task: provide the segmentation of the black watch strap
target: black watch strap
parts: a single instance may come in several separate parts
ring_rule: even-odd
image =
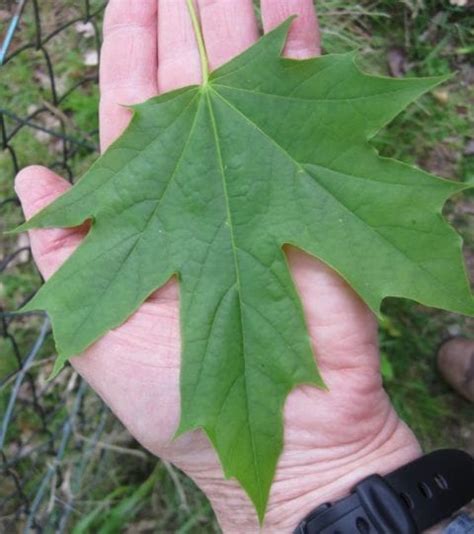
[[[402,467],[383,477],[379,475],[371,475],[357,484],[349,496],[333,504],[327,503],[320,506],[307,515],[294,532],[294,534],[416,534],[451,516],[455,512],[474,499],[474,460],[467,452],[451,449],[443,449],[428,454]]]

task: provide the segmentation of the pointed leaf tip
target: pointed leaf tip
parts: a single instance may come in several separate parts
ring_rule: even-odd
[[[284,46],[285,46],[289,31],[292,24],[299,16],[294,13],[270,31],[265,33],[254,46],[258,46],[260,42],[261,46],[263,46],[271,42],[273,49],[278,52],[280,56],[283,52]]]

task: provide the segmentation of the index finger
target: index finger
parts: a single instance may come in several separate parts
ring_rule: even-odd
[[[131,113],[125,106],[141,102],[157,94],[157,0],[110,0],[106,10],[104,22],[104,40],[101,53],[100,72],[100,89],[101,93],[100,112],[100,131],[101,147],[104,151],[122,132],[130,121]]]

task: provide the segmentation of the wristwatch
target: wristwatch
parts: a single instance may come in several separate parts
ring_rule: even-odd
[[[364,479],[355,486],[350,495],[334,503],[324,503],[308,514],[297,527],[293,534],[417,534],[447,518],[474,499],[474,458],[466,452],[453,449],[442,449],[430,453],[384,476],[374,474]]]

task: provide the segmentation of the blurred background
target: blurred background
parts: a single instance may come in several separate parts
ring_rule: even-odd
[[[0,532],[77,533],[220,532],[208,503],[193,483],[167,463],[159,462],[144,452],[84,382],[68,367],[54,382],[46,382],[55,354],[48,319],[42,314],[12,315],[39,287],[42,279],[32,263],[27,235],[2,235],[23,220],[12,182],[18,169],[33,163],[49,166],[73,182],[98,156],[97,79],[104,0],[0,0]],[[454,74],[449,81],[415,103],[375,137],[374,144],[383,155],[397,158],[449,179],[474,183],[474,2],[465,0],[367,0],[355,2],[320,0],[318,6],[325,53],[359,50],[359,64],[369,72],[399,77]],[[379,325],[384,383],[398,411],[416,433],[426,450],[453,445],[474,452],[474,415],[472,407],[445,384],[436,370],[435,355],[440,341],[457,334],[474,338],[474,320],[399,300],[388,300],[384,306],[385,320]],[[444,214],[464,237],[466,263],[474,279],[474,193],[468,192],[449,201]]]

